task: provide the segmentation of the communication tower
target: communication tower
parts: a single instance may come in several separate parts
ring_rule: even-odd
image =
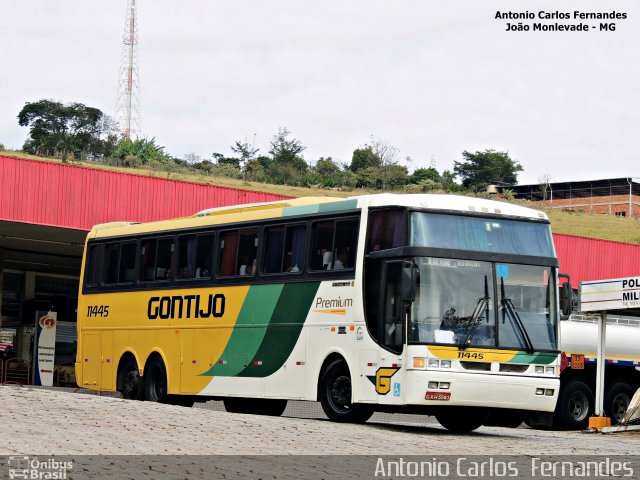
[[[122,136],[128,139],[137,138],[140,133],[140,109],[139,105],[140,87],[138,68],[138,28],[136,8],[136,0],[127,0],[126,18],[124,29],[118,87],[117,114]]]

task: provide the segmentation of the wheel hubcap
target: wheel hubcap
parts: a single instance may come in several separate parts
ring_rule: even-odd
[[[619,423],[622,419],[628,408],[630,400],[627,395],[622,393],[617,395],[614,399],[612,403],[612,415],[617,424]]]
[[[345,376],[339,376],[334,381],[331,388],[330,396],[331,402],[337,410],[348,411],[351,406],[351,383],[349,377]]]
[[[585,394],[581,392],[575,392],[571,397],[569,401],[569,412],[572,418],[576,421],[581,421],[585,419],[588,414],[588,400]]]
[[[123,385],[123,389],[122,393],[124,398],[131,398],[137,389],[139,378],[138,372],[131,370],[126,375],[124,379]]]

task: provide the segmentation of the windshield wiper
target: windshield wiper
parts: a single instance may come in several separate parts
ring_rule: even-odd
[[[516,326],[521,335],[524,340],[526,352],[532,354],[534,351],[533,345],[522,321],[511,299],[507,297],[505,293],[504,278],[501,278],[501,301],[503,308],[503,325],[505,322],[505,315],[508,314],[511,320]]]
[[[472,315],[467,326],[467,332],[462,342],[458,343],[459,348],[465,350],[469,345],[470,341],[474,334],[480,322],[480,318],[484,312],[487,322],[489,321],[489,303],[488,282],[486,274],[484,280],[484,297],[479,298]]]

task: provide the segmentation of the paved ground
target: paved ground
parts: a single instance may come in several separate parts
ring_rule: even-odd
[[[573,455],[631,455],[640,453],[640,432],[628,433],[622,436],[533,430],[527,428],[511,429],[483,427],[473,433],[461,435],[448,433],[436,423],[407,421],[399,416],[387,416],[393,423],[380,421],[380,415],[363,425],[343,425],[319,419],[283,417],[279,418],[232,414],[207,408],[186,408],[90,395],[21,387],[2,386],[0,390],[1,419],[0,428],[0,455],[130,455],[134,454],[157,455],[403,455]]]

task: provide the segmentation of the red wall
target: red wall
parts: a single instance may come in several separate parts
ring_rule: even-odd
[[[583,281],[636,276],[640,276],[640,245],[594,239],[570,235],[554,234],[553,236],[561,272],[570,274],[572,284],[576,289],[579,282]]]
[[[259,192],[185,182],[62,164],[0,156],[0,220],[41,224],[88,230],[95,224],[116,221],[131,221],[144,222],[191,215],[203,209],[237,204],[280,200],[291,197]]]

